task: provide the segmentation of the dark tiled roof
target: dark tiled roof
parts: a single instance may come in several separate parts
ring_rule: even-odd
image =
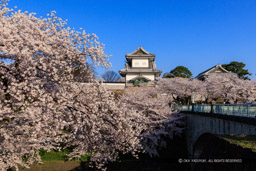
[[[208,69],[203,72],[199,73],[195,78],[199,78],[203,76],[208,72],[215,69],[219,68],[220,69],[224,72],[229,73],[227,72],[230,72],[225,69],[219,64],[217,65],[212,67]]]

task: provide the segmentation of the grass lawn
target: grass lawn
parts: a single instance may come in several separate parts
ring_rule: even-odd
[[[244,148],[247,148],[252,149],[253,152],[256,152],[256,136],[242,135],[230,135],[228,136],[218,136],[218,137],[223,139],[231,143],[231,144],[235,144],[240,146]]]
[[[80,161],[44,161],[43,164],[34,164],[30,166],[30,169],[28,169],[20,167],[19,168],[20,171],[69,171],[73,170],[75,171],[79,169],[80,165]],[[15,170],[14,168],[13,171]]]
[[[70,154],[70,150],[56,151],[52,150],[49,152],[47,152],[43,150],[40,151],[41,158],[43,162],[46,161],[68,161],[68,157],[66,156],[69,152]],[[84,161],[82,162],[88,161],[89,157],[90,159],[90,154],[82,156],[80,159],[74,159],[71,161]]]
[[[33,164],[30,169],[28,169],[20,167],[18,168],[22,171],[69,171],[74,170],[74,171],[83,169],[81,167],[81,162],[86,162],[90,158],[90,154],[82,156],[80,159],[74,159],[70,161],[68,161],[66,154],[70,153],[70,150],[56,151],[52,150],[49,152],[47,152],[43,150],[41,150],[40,153],[43,164]]]

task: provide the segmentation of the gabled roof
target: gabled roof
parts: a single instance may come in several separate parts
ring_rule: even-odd
[[[205,75],[207,75],[211,73],[213,73],[218,70],[219,70],[223,73],[229,73],[229,71],[228,71],[221,66],[219,63],[218,65],[214,66],[207,70],[197,75],[195,78],[199,78]]]
[[[142,46],[139,46],[138,49],[137,49],[131,53],[125,55],[126,57],[133,56],[154,56],[155,58],[155,55],[148,52],[144,49],[143,50]]]

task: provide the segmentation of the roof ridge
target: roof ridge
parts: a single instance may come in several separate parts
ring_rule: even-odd
[[[150,53],[147,51],[141,46],[139,46],[136,50],[130,53],[125,55],[126,56],[131,56],[136,55],[137,52],[142,51],[142,53],[145,53],[142,55],[150,55],[155,56],[155,55]]]
[[[221,64],[218,64],[214,66],[198,74],[195,78],[197,78],[206,73],[211,71],[212,70],[216,68],[216,69],[219,68],[225,72],[229,73],[228,72],[230,71],[228,71],[224,68],[223,68]]]

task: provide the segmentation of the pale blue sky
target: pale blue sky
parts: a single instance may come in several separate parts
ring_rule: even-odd
[[[179,65],[187,66],[195,76],[199,73],[217,64],[229,63],[231,61],[237,61],[244,62],[247,69],[255,75],[256,71],[256,1],[254,0],[125,0],[23,0],[10,0],[10,6],[16,6],[23,11],[36,12],[38,16],[44,16],[51,11],[55,10],[58,16],[64,19],[68,19],[68,26],[78,28],[82,27],[89,33],[94,33],[99,36],[99,40],[106,45],[106,53],[113,56],[109,59],[113,66],[111,70],[117,71],[124,68],[125,54],[132,52],[141,45],[148,52],[156,54],[156,60],[157,68],[167,72]],[[100,75],[105,71],[101,69],[97,69]]]

